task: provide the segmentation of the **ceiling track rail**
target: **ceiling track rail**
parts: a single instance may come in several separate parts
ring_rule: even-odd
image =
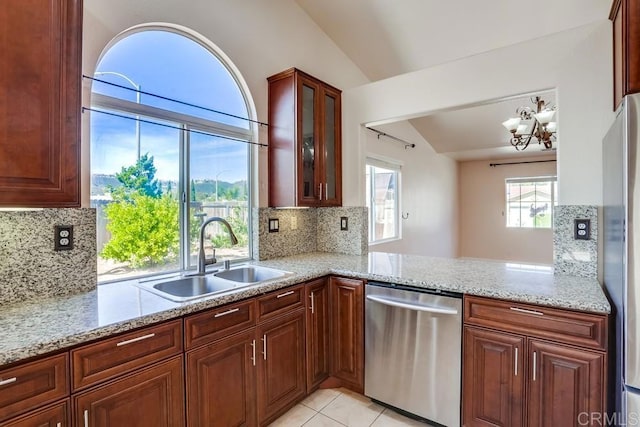
[[[558,161],[554,159],[552,160],[544,160],[528,161],[512,162],[494,163],[490,163],[489,166],[492,167],[507,165],[525,164],[538,163],[554,162]]]
[[[377,138],[380,139],[381,136],[383,136],[403,144],[405,149],[410,148],[415,148],[416,144],[415,143],[411,143],[404,140],[388,134],[384,132],[375,129],[367,126],[365,126],[366,128],[367,129],[377,134]]]

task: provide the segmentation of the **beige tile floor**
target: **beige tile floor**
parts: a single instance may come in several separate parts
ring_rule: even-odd
[[[375,403],[366,397],[342,388],[340,389],[322,389],[315,392],[271,424],[272,427],[355,427],[426,427],[430,425],[403,416],[389,409]]]

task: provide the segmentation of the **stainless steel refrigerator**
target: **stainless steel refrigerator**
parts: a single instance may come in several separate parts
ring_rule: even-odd
[[[616,372],[610,380],[613,385],[614,397],[610,419],[617,425],[640,425],[640,141],[638,132],[640,99],[640,94],[626,96],[616,114],[615,122],[603,140],[603,197],[604,283],[613,306],[615,323],[615,345],[612,354]]]

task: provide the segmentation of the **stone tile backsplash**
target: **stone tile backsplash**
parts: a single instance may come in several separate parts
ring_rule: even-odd
[[[368,228],[366,207],[333,207],[329,208],[286,209],[266,208],[253,208],[253,257],[257,260],[263,260],[317,251],[361,255],[368,253],[368,245],[367,236]],[[279,232],[268,232],[269,218],[278,218]],[[348,217],[348,231],[341,230],[340,217]]]
[[[96,218],[94,209],[73,209],[65,208],[18,211],[0,211],[0,304],[10,303],[49,296],[58,296],[78,293],[94,289],[97,282],[96,241]],[[54,251],[54,225],[73,225],[74,249],[66,251]]]
[[[368,253],[368,209],[365,207],[337,207],[335,208],[318,208],[317,235],[317,250],[323,252],[339,253],[353,255],[362,255]],[[348,230],[341,230],[341,218],[345,216],[348,220]]]
[[[556,274],[563,274],[591,278],[597,278],[598,262],[598,211],[596,206],[556,206],[554,213],[554,269]],[[574,240],[574,219],[590,219],[590,240]]]

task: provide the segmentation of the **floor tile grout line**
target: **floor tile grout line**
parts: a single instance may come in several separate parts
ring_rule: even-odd
[[[329,402],[322,406],[319,410],[304,404],[304,400],[299,403],[304,406],[317,412],[320,412],[330,404],[341,395],[344,393],[338,392],[338,394],[332,398]]]
[[[383,409],[376,417],[371,423],[369,426],[369,427],[373,426],[373,425],[377,420],[386,410],[386,408],[383,408]]]

